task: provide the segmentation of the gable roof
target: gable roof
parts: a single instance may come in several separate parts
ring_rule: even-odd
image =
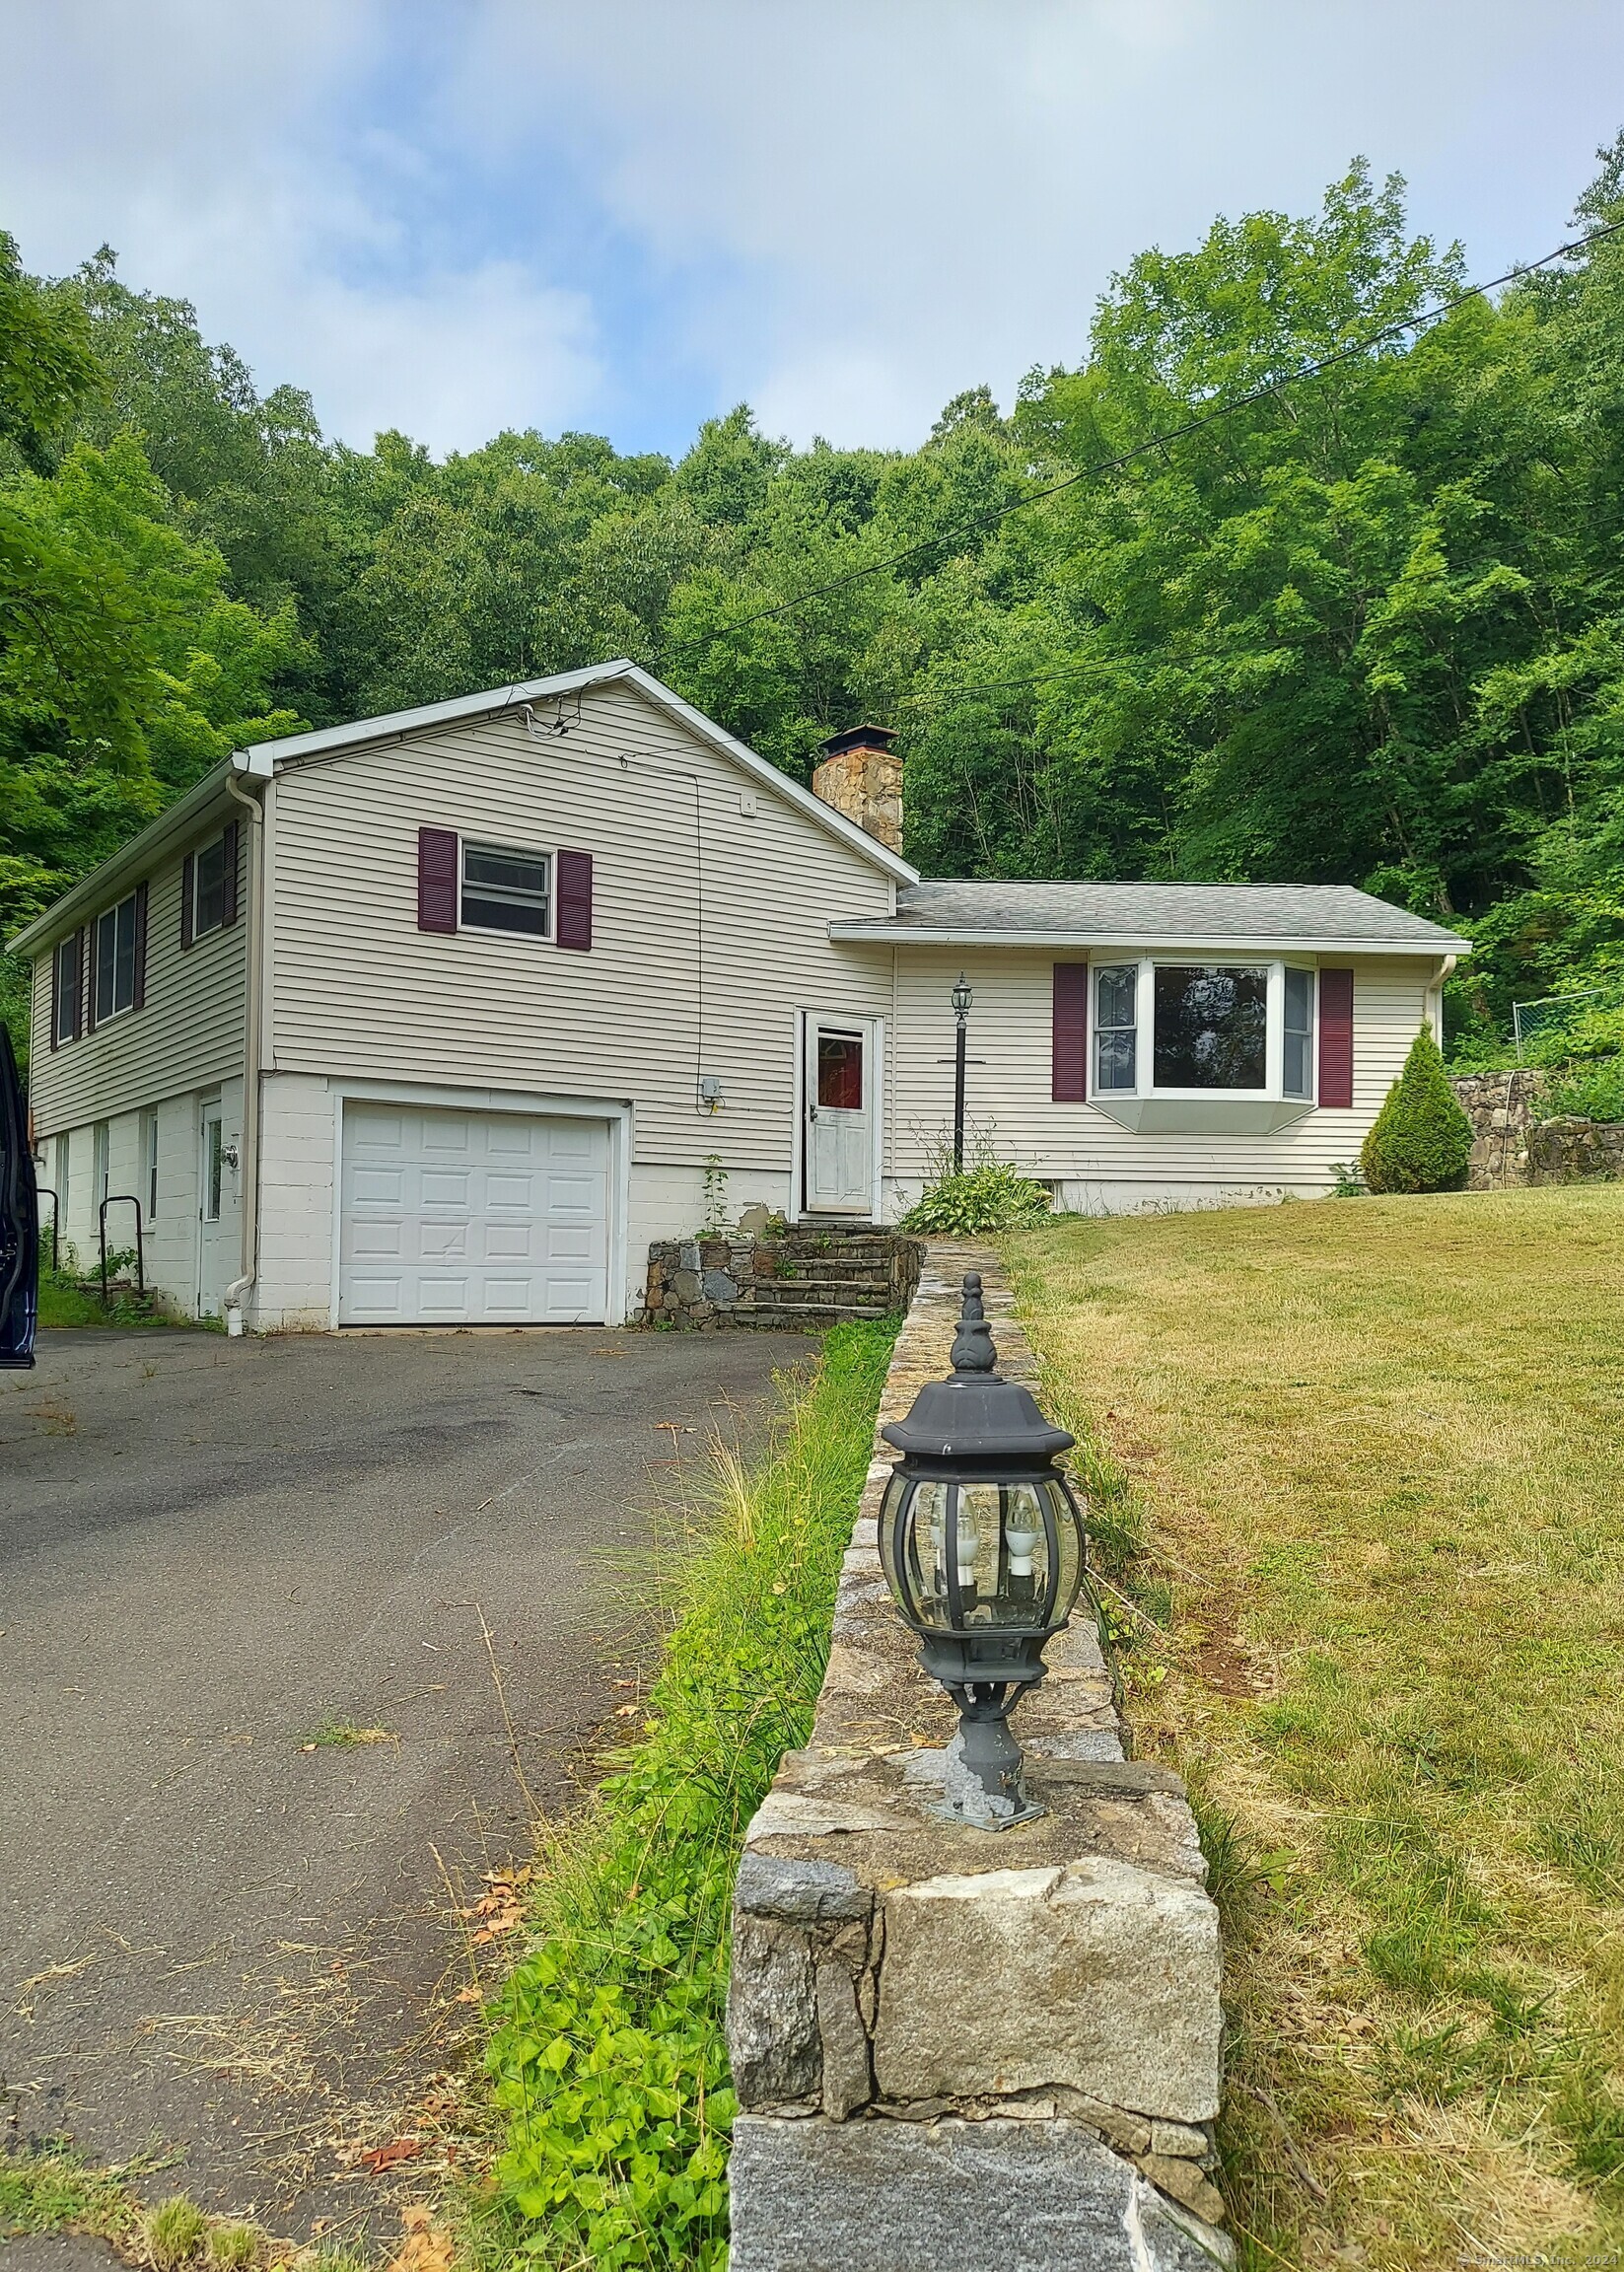
[[[634,662],[620,659],[484,692],[252,746],[232,759],[244,773],[263,777],[302,760],[525,707],[600,686],[623,683],[843,843],[903,885],[916,883],[919,872],[894,852],[753,750]]]
[[[620,659],[462,697],[248,746],[215,767],[182,798],[9,941],[10,952],[31,955],[70,928],[142,869],[216,801],[231,776],[267,781],[285,766],[513,710],[616,682],[626,685],[825,831],[904,887],[918,881],[916,869],[631,661]]]
[[[1249,945],[1326,952],[1365,950],[1449,955],[1470,952],[1470,941],[1350,886],[922,881],[898,892],[896,915],[884,920],[831,922],[829,935],[835,940],[896,943],[1076,947],[1111,945],[1227,949]]]

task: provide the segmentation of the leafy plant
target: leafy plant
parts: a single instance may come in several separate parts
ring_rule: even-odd
[[[925,1181],[919,1200],[900,1220],[899,1229],[924,1235],[971,1237],[1009,1229],[1038,1220],[1050,1211],[1051,1197],[1048,1186],[1024,1176],[1014,1165],[1000,1160],[993,1127],[984,1126],[967,1131],[967,1166],[955,1167],[952,1138],[944,1129],[924,1142]]]
[[[1331,1165],[1330,1173],[1332,1177],[1331,1196],[1339,1198],[1364,1196],[1369,1188],[1356,1165],[1338,1162]]]
[[[1547,1087],[1539,1100],[1540,1116],[1572,1116],[1599,1122],[1624,1122],[1624,1054],[1574,1065]]]
[[[702,1174],[703,1212],[700,1236],[716,1236],[727,1226],[729,1172],[723,1166],[719,1155],[713,1154],[705,1158]]]
[[[950,1172],[928,1186],[899,1222],[903,1231],[940,1236],[974,1236],[1007,1230],[1036,1220],[1050,1212],[1051,1196],[1048,1186],[1024,1175],[1013,1165],[989,1161],[954,1174]]]
[[[1361,1148],[1360,1165],[1370,1190],[1380,1193],[1439,1191],[1461,1188],[1464,1184],[1473,1139],[1471,1124],[1453,1093],[1432,1032],[1423,1027],[1413,1042],[1401,1074],[1392,1087]]]
[[[487,2055],[495,2099],[509,2127],[496,2169],[495,2239],[538,2266],[721,2270],[726,2258],[726,2150],[734,2108],[723,2035],[731,1887],[743,1831],[786,1749],[806,1740],[824,1666],[835,1584],[863,1476],[894,1328],[867,1322],[835,1327],[812,1379],[787,1384],[788,1411],[756,1472],[719,1455],[713,1541],[687,1568],[662,1669],[649,1695],[643,1740],[622,1753],[584,1820],[550,1840],[534,1918],[535,1942],[501,1996]]]

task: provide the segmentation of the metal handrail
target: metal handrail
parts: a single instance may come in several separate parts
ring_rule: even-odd
[[[132,1194],[108,1195],[100,1202],[99,1219],[101,1297],[105,1308],[107,1304],[107,1253],[106,1221],[107,1208],[115,1204],[130,1204],[135,1209],[136,1229],[137,1291],[144,1298],[144,1247],[142,1211],[140,1199]]]
[[[50,1267],[54,1270],[59,1264],[59,1223],[60,1201],[57,1191],[52,1187],[36,1184],[36,1199],[42,1199],[47,1196],[52,1200],[51,1244],[51,1260]]]

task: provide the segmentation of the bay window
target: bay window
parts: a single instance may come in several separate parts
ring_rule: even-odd
[[[1315,971],[1280,961],[1206,961],[1168,957],[1094,963],[1091,970],[1090,1095],[1103,1104],[1160,1097],[1313,1101]]]

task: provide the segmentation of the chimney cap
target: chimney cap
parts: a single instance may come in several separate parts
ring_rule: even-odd
[[[885,752],[895,739],[895,731],[871,724],[865,724],[829,737],[819,745],[824,757],[834,757],[853,749],[872,746]]]

